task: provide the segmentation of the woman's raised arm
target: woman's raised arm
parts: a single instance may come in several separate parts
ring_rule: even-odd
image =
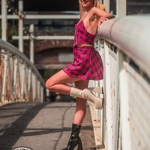
[[[96,7],[93,7],[90,11],[90,16],[93,17],[91,16],[96,15],[100,17],[104,17],[110,19],[115,18],[113,14],[112,16],[112,14],[102,10]]]

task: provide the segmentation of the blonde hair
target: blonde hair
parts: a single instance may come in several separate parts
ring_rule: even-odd
[[[79,0],[79,6],[80,16],[80,20],[82,18],[84,11],[84,9],[81,3],[81,0]],[[100,7],[99,0],[94,0],[94,7],[98,7],[99,8]]]

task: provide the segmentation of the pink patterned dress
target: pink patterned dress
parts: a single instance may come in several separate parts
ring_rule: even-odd
[[[72,77],[79,78],[82,80],[99,80],[103,78],[103,65],[102,60],[99,54],[94,48],[93,46],[84,46],[82,47],[77,45],[82,44],[87,44],[94,45],[94,41],[95,35],[90,34],[92,33],[87,32],[86,28],[85,28],[83,20],[76,24],[75,27],[75,35],[73,47],[74,61],[63,69],[64,72],[68,75]]]

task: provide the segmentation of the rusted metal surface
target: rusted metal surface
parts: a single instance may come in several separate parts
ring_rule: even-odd
[[[0,93],[1,97],[0,98],[0,105],[2,105],[9,102],[28,101],[39,102],[43,102],[44,98],[44,94],[45,84],[41,76],[38,71],[24,54],[21,53],[17,48],[10,44],[4,41],[0,40],[0,55],[1,59],[0,62],[0,66],[3,67],[0,74],[0,81],[1,79],[0,85],[1,88]]]
[[[150,41],[149,43],[150,35],[150,30],[149,26],[150,22],[149,15],[140,15],[136,16],[129,16],[110,20],[103,23],[99,28],[98,34],[99,38],[97,44],[97,49],[100,53],[103,61],[104,69],[104,79],[101,81],[99,81],[99,86],[103,86],[104,90],[104,105],[103,110],[100,110],[102,115],[100,116],[99,120],[101,120],[101,134],[99,131],[100,138],[105,146],[105,150],[150,150],[150,145],[149,141],[150,133],[149,127],[150,121],[149,113],[150,99],[150,58],[149,60],[150,53]],[[91,85],[96,85],[94,80],[93,82],[92,80]]]
[[[101,38],[105,39],[110,42],[117,46],[120,49],[126,54],[130,57],[143,69],[150,75],[150,58],[149,60],[150,53],[149,48],[150,50],[150,33],[150,27],[149,29],[150,23],[150,14],[147,14],[143,15],[134,15],[120,18],[112,19],[103,23],[99,28],[98,33]]]
[[[125,136],[129,138],[128,139],[124,139],[124,144],[128,145],[128,147],[126,146],[127,149],[134,150],[134,149],[139,150],[143,149],[144,150],[149,150],[150,148],[150,144],[149,140],[150,134],[149,126],[150,122],[149,108],[150,104],[150,84],[137,72],[136,71],[132,66],[127,63],[124,63],[124,69],[125,75],[127,79],[125,84],[128,86],[123,90],[127,90],[126,94],[127,99],[125,100],[127,101],[123,108],[127,118],[123,120],[127,126],[124,130],[124,134],[128,134]],[[124,109],[127,108],[128,106],[128,109]]]

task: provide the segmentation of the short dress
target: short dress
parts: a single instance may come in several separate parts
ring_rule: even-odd
[[[103,78],[103,65],[102,60],[99,54],[94,48],[94,41],[95,35],[90,34],[92,33],[87,32],[86,28],[85,28],[83,20],[76,24],[75,27],[75,34],[73,47],[74,61],[70,64],[63,68],[63,71],[68,75],[75,78],[80,78],[80,79],[85,81],[90,80],[99,80]],[[86,44],[84,43],[89,44],[93,46],[79,46],[79,44]]]

